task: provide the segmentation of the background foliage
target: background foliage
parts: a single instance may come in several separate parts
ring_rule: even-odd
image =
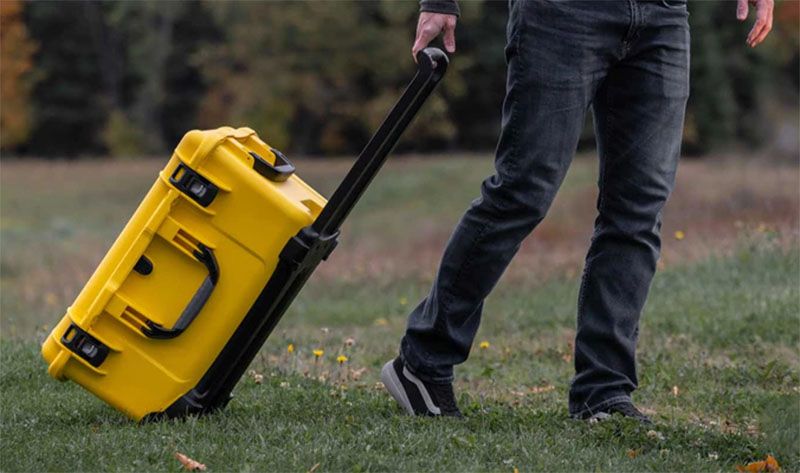
[[[277,146],[298,154],[352,154],[362,146],[414,69],[409,52],[418,8],[415,1],[257,2],[215,2],[196,0],[177,2],[22,2],[2,1],[2,136],[0,142],[4,154],[67,157],[86,155],[138,156],[167,153],[187,129],[225,125],[250,125]],[[752,146],[767,145],[794,127],[787,141],[796,142],[798,74],[798,2],[789,0],[776,5],[776,30],[764,46],[752,51],[743,44],[751,22],[736,22],[733,2],[690,1],[693,51],[692,92],[686,128],[685,150],[701,154],[715,147],[737,142]],[[463,1],[458,34],[458,51],[442,93],[434,96],[403,145],[414,150],[490,149],[495,145],[504,86],[505,1]],[[582,144],[591,143],[591,128],[587,126]]]

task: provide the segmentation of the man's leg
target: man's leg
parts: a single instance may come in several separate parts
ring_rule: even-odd
[[[635,356],[639,318],[655,271],[660,249],[659,233],[662,208],[672,190],[679,155],[685,107],[688,94],[689,58],[689,34],[686,7],[658,2],[635,4],[638,27],[624,47],[625,57],[612,68],[597,92],[593,106],[600,159],[600,191],[594,235],[587,257],[579,299],[577,332],[575,344],[575,376],[570,390],[569,407],[571,414],[585,418],[622,401],[629,401],[631,392],[637,387]]]
[[[481,197],[474,201],[456,228],[447,246],[430,293],[411,313],[401,347],[401,358],[410,371],[423,380],[432,383],[450,383],[453,375],[453,366],[466,360],[480,321],[483,302],[502,274],[524,239],[544,217],[566,173],[574,153],[588,107],[596,86],[607,68],[607,53],[613,45],[604,30],[628,20],[627,2],[602,2],[570,3],[522,1],[512,3],[509,22],[507,91],[503,108],[502,129],[496,154],[496,174],[483,181]]]

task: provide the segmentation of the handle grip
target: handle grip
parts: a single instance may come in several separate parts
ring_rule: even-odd
[[[270,151],[275,155],[275,165],[271,164],[256,153],[251,150],[250,154],[254,159],[253,169],[265,178],[275,182],[285,182],[295,171],[295,167],[288,159],[285,155],[276,149],[270,147]]]
[[[417,62],[420,72],[433,75],[432,79],[437,82],[443,78],[449,64],[449,58],[442,50],[434,47],[427,47],[417,53]]]
[[[313,230],[322,236],[329,236],[336,233],[344,220],[358,201],[381,167],[403,132],[446,72],[449,61],[447,55],[438,48],[428,47],[417,53],[417,72],[381,125],[360,154],[357,160],[312,225]]]
[[[201,243],[193,254],[197,260],[204,264],[208,271],[208,275],[198,289],[181,314],[174,327],[170,328],[165,328],[159,324],[148,320],[146,323],[147,327],[141,330],[147,337],[155,339],[171,339],[176,337],[182,333],[191,323],[197,316],[207,302],[216,286],[219,276],[219,270],[216,259],[212,250]]]

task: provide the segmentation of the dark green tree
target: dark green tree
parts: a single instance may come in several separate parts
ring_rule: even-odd
[[[211,47],[222,39],[221,31],[203,2],[197,0],[181,2],[181,8],[175,16],[170,49],[165,61],[163,75],[163,84],[164,96],[158,107],[161,125],[161,138],[168,148],[175,146],[186,131],[199,127],[198,114],[199,104],[205,95],[208,85],[200,70],[199,64],[206,49]]]
[[[106,140],[111,150],[121,154],[151,154],[162,153],[173,147],[186,131],[197,127],[197,108],[205,93],[206,84],[198,69],[195,56],[209,43],[219,37],[218,29],[204,4],[197,0],[182,2],[120,2],[112,5],[108,17],[111,28],[125,38],[125,59],[128,65],[126,81],[131,85],[128,89],[129,99],[122,103],[117,103],[107,128]]]
[[[410,49],[417,6],[414,2],[349,2],[280,2],[233,4],[214,4],[219,24],[226,25],[226,43],[204,55],[204,72],[213,83],[201,115],[207,126],[232,125],[248,125],[259,131],[272,144],[303,153],[352,153],[360,148],[383,117],[414,70]],[[448,141],[456,132],[441,94],[433,97],[406,137],[405,143],[427,144],[433,140]],[[458,84],[457,74],[451,74],[445,88]]]
[[[715,27],[717,4],[710,2],[696,2],[691,4],[692,48],[691,92],[688,107],[686,133],[687,139],[685,148],[690,152],[707,151],[711,146],[725,142],[733,136],[735,129],[735,115],[736,109],[733,99],[733,92],[730,78],[726,71],[725,47],[721,41],[719,30]]]
[[[98,20],[92,13],[93,6],[88,2],[76,2],[66,5],[60,2],[43,2],[26,3],[26,23],[32,37],[39,45],[34,59],[39,79],[32,93],[33,114],[31,132],[27,148],[31,154],[68,157],[89,153],[101,153],[105,149],[98,131],[103,130],[108,110],[104,92],[105,88],[97,52],[93,46],[93,32]]]
[[[392,105],[414,69],[410,53],[418,7],[415,1],[321,1],[221,2],[194,0],[181,2],[129,1],[116,2],[82,1],[63,2],[43,1],[24,3],[25,26],[37,51],[24,75],[36,84],[24,106],[30,119],[14,141],[15,149],[37,155],[70,156],[90,154],[137,155],[167,153],[187,129],[225,125],[253,127],[274,145],[305,154],[352,154],[360,149]],[[776,30],[763,46],[752,51],[743,42],[752,21],[737,23],[731,2],[694,1],[690,3],[692,34],[692,88],[685,130],[685,150],[696,154],[737,143],[758,145],[770,138],[770,118],[798,101],[797,2],[781,2],[776,7]],[[495,146],[505,85],[505,31],[508,5],[504,1],[461,1],[462,13],[457,32],[458,51],[453,57],[447,78],[408,131],[399,150],[428,151],[459,148],[489,150]],[[590,127],[586,128],[584,144],[591,144]]]
[[[453,60],[454,68],[460,71],[463,77],[460,94],[448,94],[452,119],[456,124],[457,135],[450,145],[471,149],[489,149],[495,146],[500,127],[501,106],[505,93],[506,78],[505,63],[506,28],[507,18],[507,2],[497,1],[463,2],[462,7],[462,15],[457,30],[457,44],[458,50]]]

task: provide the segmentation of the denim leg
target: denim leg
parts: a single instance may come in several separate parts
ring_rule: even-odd
[[[689,32],[685,5],[663,2],[638,5],[642,26],[630,43],[625,58],[613,66],[597,92],[593,106],[600,163],[598,211],[593,238],[587,257],[579,298],[577,333],[575,343],[575,374],[569,396],[569,408],[573,416],[596,411],[607,405],[627,399],[637,386],[635,355],[640,317],[656,267],[660,246],[661,211],[673,187],[680,149],[685,107],[689,88]]]
[[[506,96],[503,107],[502,128],[495,159],[495,174],[482,182],[481,197],[472,203],[449,240],[430,293],[410,314],[400,353],[406,365],[420,377],[430,382],[450,382],[453,376],[453,366],[466,360],[479,325],[484,300],[501,276],[523,240],[544,217],[565,175],[574,154],[587,110],[597,84],[607,67],[606,56],[596,52],[603,47],[604,38],[584,34],[595,26],[586,23],[602,21],[609,13],[595,1],[585,3],[603,14],[589,16],[581,5],[527,1],[511,3],[507,52],[508,67]]]

